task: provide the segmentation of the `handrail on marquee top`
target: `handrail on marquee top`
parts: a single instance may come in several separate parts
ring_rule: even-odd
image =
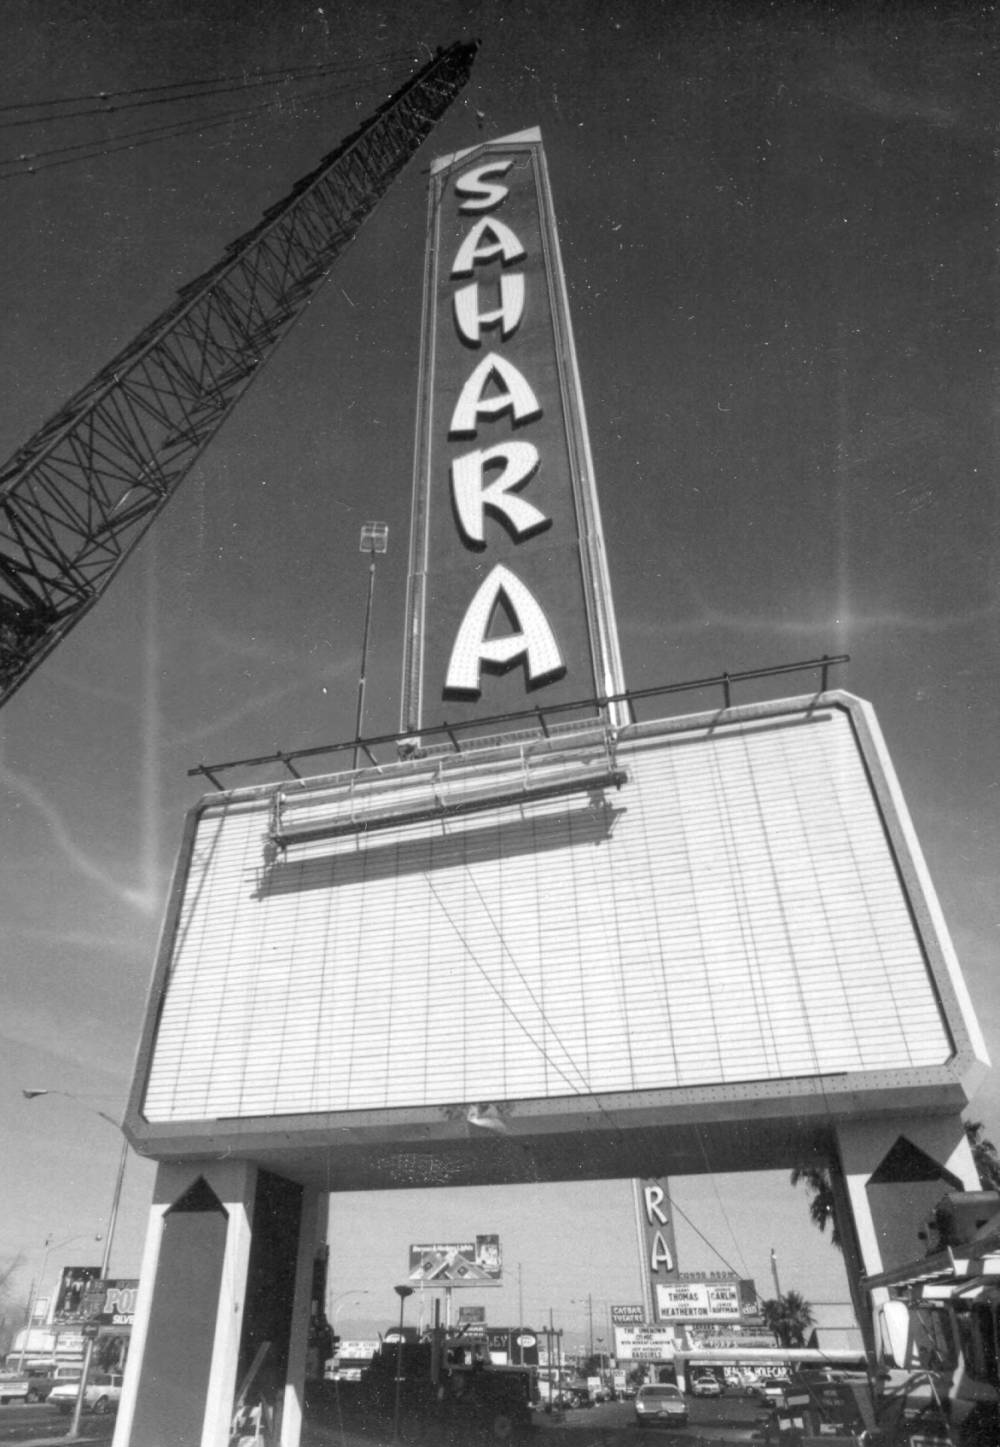
[[[719,675],[527,709],[505,714],[455,723],[446,721],[423,727],[420,731],[420,740],[443,736],[459,754],[463,746],[458,731],[477,730],[477,736],[514,724],[529,725],[549,737],[554,715],[579,714],[584,710],[602,710],[615,702],[628,704],[631,721],[635,722],[635,704],[641,700],[717,687],[723,690],[724,709],[732,707],[732,688],[734,684],[817,670],[821,672],[820,692],[827,692],[830,667],[851,662],[848,654],[824,655],[816,659]],[[411,730],[291,750],[278,750],[271,754],[217,763],[197,765],[188,770],[188,776],[205,776],[220,792],[224,787],[218,776],[226,771],[280,764],[296,779],[303,777],[292,762],[330,754],[363,752],[374,768],[380,765],[372,749],[379,746],[394,745],[402,756],[416,742]]]

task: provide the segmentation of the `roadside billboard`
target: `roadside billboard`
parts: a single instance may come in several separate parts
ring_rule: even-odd
[[[434,1242],[411,1244],[409,1250],[408,1281],[424,1286],[437,1286],[442,1287],[500,1285],[502,1278],[502,1262],[499,1237],[495,1235],[478,1235],[473,1238],[459,1242]]]
[[[65,1266],[62,1271],[51,1319],[53,1323],[76,1322],[89,1319],[93,1316],[95,1293],[99,1294],[100,1266]]]

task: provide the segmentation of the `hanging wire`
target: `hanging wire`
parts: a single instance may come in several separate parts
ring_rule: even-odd
[[[372,62],[368,60],[342,65],[321,65],[290,67],[277,70],[207,78],[203,81],[193,77],[156,86],[138,87],[116,91],[87,93],[0,105],[0,116],[14,112],[85,103],[90,103],[89,108],[73,111],[63,111],[50,115],[32,116],[0,122],[0,129],[52,123],[83,116],[99,116],[155,105],[164,105],[238,90],[336,75],[346,76],[361,71],[371,74]],[[386,55],[378,64],[383,67],[397,65],[409,56],[409,52],[400,50]],[[163,94],[169,91],[183,91],[187,87],[201,87],[184,94]],[[130,101],[128,97],[147,97]]]
[[[465,951],[467,956],[497,999],[532,1045],[573,1094],[592,1095],[587,1079],[561,1041],[515,961],[501,937],[501,946],[511,959],[515,969],[537,1008],[543,1025],[560,1046],[571,1068],[577,1075],[582,1084],[575,1084],[563,1068],[551,1057],[543,1041],[538,1040],[527,1023],[522,1019],[473,950],[460,926],[454,918],[429,876],[425,876],[428,889]]]
[[[290,108],[289,97],[280,97],[256,106],[237,109],[141,129],[111,138],[111,144],[93,141],[0,159],[0,167],[20,167],[0,176],[0,181],[7,181],[63,166],[100,158],[124,150],[139,150],[146,146],[176,139],[214,129],[275,109]],[[320,101],[348,93],[346,88],[338,87],[292,98],[295,106],[313,105]]]
[[[682,1208],[678,1205],[674,1199],[668,1196],[672,1209],[679,1213],[700,1238],[727,1268],[731,1272],[739,1278],[740,1272],[722,1253],[696,1225]]]
[[[320,90],[279,96],[256,105],[163,122],[158,125],[120,132],[109,137],[0,158],[0,168],[14,168],[0,174],[0,182],[33,175],[43,171],[100,158],[125,150],[138,150],[150,145],[181,138],[249,119],[269,111],[313,106],[322,101],[355,93],[353,86],[342,84]]]

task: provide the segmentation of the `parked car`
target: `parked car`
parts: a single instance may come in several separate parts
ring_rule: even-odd
[[[98,1372],[89,1378],[85,1389],[84,1410],[100,1413],[106,1413],[116,1409],[121,1397],[122,1376],[117,1373],[104,1373]],[[48,1399],[50,1404],[67,1414],[73,1411],[79,1392],[79,1380],[72,1382],[63,1382],[53,1387]]]
[[[691,1383],[690,1390],[692,1395],[700,1397],[721,1397],[723,1392],[722,1384],[716,1376],[710,1373],[706,1373],[696,1376]]]
[[[637,1426],[672,1424],[686,1426],[688,1419],[688,1406],[679,1388],[670,1384],[652,1384],[641,1386],[635,1399],[634,1407]]]
[[[764,1378],[760,1383],[758,1388],[759,1398],[762,1404],[770,1408],[780,1408],[786,1406],[786,1394],[792,1384],[787,1377]]]
[[[0,1372],[0,1404],[5,1405],[12,1401],[23,1401],[27,1400],[29,1388],[29,1381],[26,1373],[12,1372]]]
[[[564,1386],[562,1393],[562,1405],[566,1407],[590,1407],[594,1405],[589,1389],[585,1384]]]

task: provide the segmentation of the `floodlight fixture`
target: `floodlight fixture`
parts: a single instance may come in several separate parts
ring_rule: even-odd
[[[364,553],[376,553],[383,554],[387,552],[388,530],[388,525],[382,522],[372,521],[363,524],[360,536],[360,551]]]

